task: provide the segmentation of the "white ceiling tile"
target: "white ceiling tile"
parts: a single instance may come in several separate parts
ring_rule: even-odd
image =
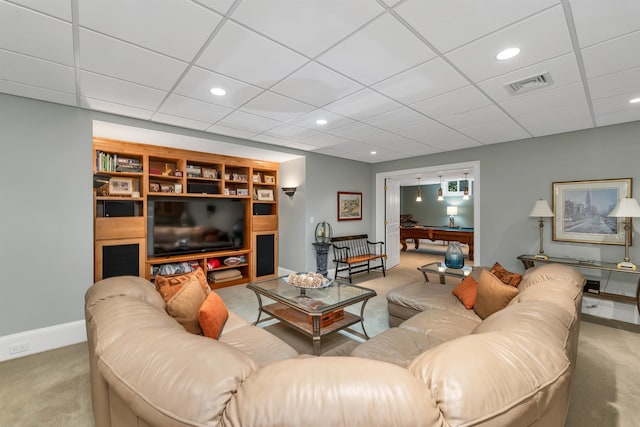
[[[346,150],[337,148],[338,146],[333,145],[335,146],[332,146],[317,148],[313,150],[315,153],[328,155],[330,156],[334,156],[341,157],[341,155],[347,153],[347,151]]]
[[[318,61],[366,85],[370,85],[410,68],[435,56],[434,52],[392,16],[388,14],[384,14],[358,32],[340,43],[319,57]]]
[[[9,3],[0,2],[0,48],[51,61],[66,65],[73,65],[73,49],[72,28],[71,24],[29,10]]]
[[[537,137],[551,134],[567,132],[594,127],[587,104],[583,105],[574,105],[566,107],[559,107],[551,109],[548,111],[541,111],[529,114],[519,115],[516,118],[532,135]]]
[[[154,112],[151,111],[129,106],[92,98],[82,97],[80,105],[83,108],[115,114],[130,117],[132,117],[144,120],[149,120]]]
[[[256,132],[242,130],[236,129],[229,127],[215,124],[206,129],[207,132],[214,133],[221,135],[230,136],[238,138],[249,139],[254,136],[255,136]]]
[[[624,110],[609,112],[600,113],[596,115],[596,122],[598,126],[604,126],[627,122],[640,120],[640,109],[636,109],[634,110]]]
[[[363,88],[363,86],[315,62],[311,62],[271,88],[272,91],[288,96],[318,107],[328,104],[357,91]]]
[[[336,136],[322,133],[317,133],[313,135],[301,138],[301,142],[311,145],[315,147],[323,147],[335,145],[342,143],[347,139]]]
[[[314,108],[308,105],[286,97],[270,92],[264,92],[243,106],[241,110],[254,114],[281,121],[287,121],[295,118],[314,109]]]
[[[356,141],[346,141],[342,143],[332,146],[337,150],[339,150],[345,153],[356,153],[359,155],[367,154],[368,156],[372,148],[367,144]]]
[[[308,128],[309,129],[321,132],[327,132],[354,122],[355,121],[323,109],[317,109],[305,114],[290,121],[288,123]],[[315,122],[320,119],[328,120],[325,125],[319,125]]]
[[[268,88],[307,62],[306,58],[300,55],[228,20],[216,36],[203,52],[197,62],[199,66],[224,75],[265,88]]]
[[[586,74],[589,79],[631,68],[640,67],[640,57],[637,53],[640,49],[640,31],[634,33],[614,39],[583,49],[582,53]],[[615,52],[618,54],[611,54]]]
[[[471,126],[459,129],[460,132],[484,144],[490,144],[517,140],[531,137],[531,135],[524,130],[511,119],[507,119],[499,121],[479,123]]]
[[[402,136],[384,131],[386,132],[380,132],[370,136],[366,139],[366,143],[373,146],[378,147],[382,147],[386,148],[390,150],[395,150],[398,144],[405,143],[409,139]]]
[[[616,0],[612,1],[590,0],[570,0],[570,3],[579,43],[581,47],[585,47],[616,37],[629,33],[640,30],[640,3],[636,0]]]
[[[423,143],[427,143],[431,135],[448,131],[446,127],[435,121],[430,120],[395,130],[394,133],[410,138]]]
[[[251,99],[263,92],[263,89],[221,75],[198,67],[191,67],[175,89],[175,93],[181,95],[201,100],[205,102],[226,106],[232,108],[239,108]],[[224,88],[227,92],[225,96],[216,96],[211,94],[210,89],[214,87]]]
[[[456,129],[464,128],[480,124],[500,121],[509,119],[508,117],[504,112],[494,105],[487,106],[472,110],[462,112],[438,119],[439,121]]]
[[[75,93],[75,80],[74,69],[70,67],[22,55],[8,52],[0,50],[0,79],[23,84],[61,92]]]
[[[324,107],[324,109],[331,111],[337,114],[358,120],[362,120],[375,115],[398,108],[402,105],[369,89],[364,89],[358,92],[341,99]]]
[[[182,117],[178,117],[170,114],[161,113],[157,113],[152,116],[152,121],[163,123],[186,128],[200,130],[206,130],[210,125],[210,123],[190,119]]]
[[[546,72],[550,75],[552,83],[549,86],[536,89],[534,93],[540,93],[577,82],[581,81],[580,71],[574,53],[570,53],[537,64],[478,83],[479,88],[495,101],[499,102],[526,96],[533,92],[524,92],[514,95],[504,86]]]
[[[321,2],[309,0],[271,0],[267,2],[260,0],[243,0],[233,14],[234,19],[279,42],[289,46],[293,49],[310,57],[314,57],[351,33],[379,14],[383,12],[383,8],[374,2],[367,0],[351,0],[347,2],[339,0],[325,0]]]
[[[423,142],[429,145],[435,147],[440,150],[454,150],[480,146],[481,144],[468,137],[467,136],[457,132],[448,130],[447,131],[431,135]]]
[[[630,100],[633,96],[632,95],[640,92],[640,67],[636,67],[616,73],[608,74],[588,81],[591,97],[594,99],[603,98],[614,95],[621,95],[628,94]]]
[[[264,132],[265,135],[285,138],[290,139],[300,139],[318,134],[318,133],[306,128],[285,123],[278,126],[272,128]]]
[[[395,8],[398,14],[418,31],[440,51],[445,52],[481,37],[559,2],[558,0],[514,1],[510,0],[493,0],[489,2],[460,0],[408,0]]]
[[[395,143],[393,147],[394,151],[402,153],[411,156],[415,156],[431,154],[435,153],[439,151],[439,149],[429,145],[407,139],[400,142]]]
[[[203,102],[198,100],[177,95],[172,95],[167,98],[158,111],[159,113],[163,113],[179,117],[211,124],[216,122],[231,113],[234,110],[222,106]]]
[[[364,120],[363,121],[373,126],[386,130],[393,130],[432,120],[423,115],[407,107],[402,107],[397,109],[374,116]]]
[[[438,119],[440,118],[490,105],[491,101],[480,91],[471,85],[463,88],[450,92],[412,104],[411,107],[424,114],[432,118]]]
[[[256,133],[263,132],[274,127],[278,126],[281,122],[271,119],[237,110],[215,124],[232,128]]]
[[[71,2],[68,0],[49,0],[45,1],[39,0],[13,0],[13,2],[41,12],[70,22],[72,18],[71,7]]]
[[[234,2],[234,0],[193,0],[196,2],[224,15],[227,13]]]
[[[409,70],[389,78],[373,86],[373,89],[386,95],[391,98],[403,103],[408,104],[422,100],[468,85],[468,81],[450,66],[442,58],[436,58],[417,66]]]
[[[300,149],[298,150],[312,151],[318,148],[318,147],[300,142],[291,142],[285,147],[289,148]]]
[[[80,71],[80,77],[81,95],[90,98],[141,108],[146,110],[155,111],[158,107],[166,95],[166,92],[108,77],[85,71]]]
[[[41,100],[66,105],[76,106],[76,98],[75,94],[62,92],[23,84],[0,79],[0,93],[2,93]]]
[[[514,116],[519,116],[525,114],[540,112],[548,112],[558,108],[570,106],[584,106],[588,114],[588,109],[585,95],[582,83],[575,83],[570,85],[564,86],[543,92],[533,91],[520,97],[511,99],[500,103],[500,105],[508,113]],[[552,120],[552,115],[547,118]]]
[[[82,69],[167,91],[171,88],[185,69],[187,64],[153,52],[89,31],[80,29],[80,65]]]
[[[401,0],[383,0],[385,4],[386,4],[391,7],[398,3]]]
[[[364,140],[371,135],[375,134],[380,132],[380,130],[374,127],[359,122],[355,122],[344,126],[326,132],[341,137],[358,141]]]
[[[265,134],[261,134],[255,136],[251,138],[252,140],[279,146],[287,146],[295,142],[295,141],[283,138],[271,136]]]
[[[447,58],[464,73],[474,80],[479,81],[510,72],[572,51],[572,45],[562,7],[556,6],[539,14],[470,43],[447,54]],[[495,58],[500,51],[510,47],[518,47],[522,50],[518,56],[508,60],[500,61]]]
[[[203,7],[191,2],[140,0],[133,1],[127,0],[111,0],[107,2],[99,0],[83,0],[79,2],[79,18],[82,23],[83,27],[120,39],[126,40],[133,44],[185,61],[190,62],[221,20],[221,16]]]
[[[634,97],[640,97],[640,93],[636,92],[631,96],[626,94],[620,95],[616,95],[604,98],[594,99],[593,102],[594,113],[598,116],[603,114],[629,111],[633,112],[640,111],[640,103],[630,104],[629,100]]]

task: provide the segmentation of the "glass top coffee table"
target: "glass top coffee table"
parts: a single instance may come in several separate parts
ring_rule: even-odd
[[[311,337],[313,341],[313,353],[319,355],[321,351],[321,336],[346,328],[360,322],[365,338],[369,339],[364,326],[363,320],[365,306],[368,300],[377,295],[374,290],[336,281],[324,288],[301,288],[288,284],[285,280],[287,276],[248,284],[247,288],[255,292],[258,299],[259,306],[258,317],[255,324],[259,324],[262,312]],[[362,302],[359,316],[345,311],[343,308]],[[263,306],[262,296],[272,299],[276,302]],[[363,335],[355,331],[349,330],[358,336]]]
[[[430,282],[427,273],[430,273],[439,275],[440,284],[445,284],[445,276],[463,278],[472,273],[473,267],[469,266],[465,266],[460,269],[455,269],[449,268],[442,262],[435,262],[426,264],[416,268],[423,273],[426,282]]]

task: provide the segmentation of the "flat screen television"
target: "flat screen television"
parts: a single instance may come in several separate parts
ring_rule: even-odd
[[[148,208],[148,242],[147,249],[149,257],[179,255],[192,253],[211,252],[244,248],[246,201],[240,199],[214,198],[180,198],[163,197],[149,199]]]

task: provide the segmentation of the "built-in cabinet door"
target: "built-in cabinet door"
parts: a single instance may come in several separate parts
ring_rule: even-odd
[[[252,258],[253,258],[252,267],[253,265],[252,280],[254,281],[274,278],[278,276],[278,233],[274,230],[270,231],[254,232],[252,240],[253,246]]]

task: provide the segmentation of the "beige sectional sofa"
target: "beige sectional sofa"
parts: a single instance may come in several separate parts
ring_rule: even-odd
[[[94,284],[87,292],[85,308],[91,368],[92,394],[96,426],[393,426],[517,426],[521,425],[562,426],[567,415],[572,367],[576,352],[582,277],[577,271],[561,266],[545,266],[527,271],[519,293],[507,307],[482,321],[463,308],[459,309],[440,285],[417,283],[403,295],[399,287],[396,298],[405,298],[420,313],[355,348],[351,357],[315,357],[299,354],[286,343],[231,313],[218,340],[188,333],[166,313],[164,300],[147,280],[135,277],[110,278]],[[439,306],[434,305],[426,294],[433,294]]]

